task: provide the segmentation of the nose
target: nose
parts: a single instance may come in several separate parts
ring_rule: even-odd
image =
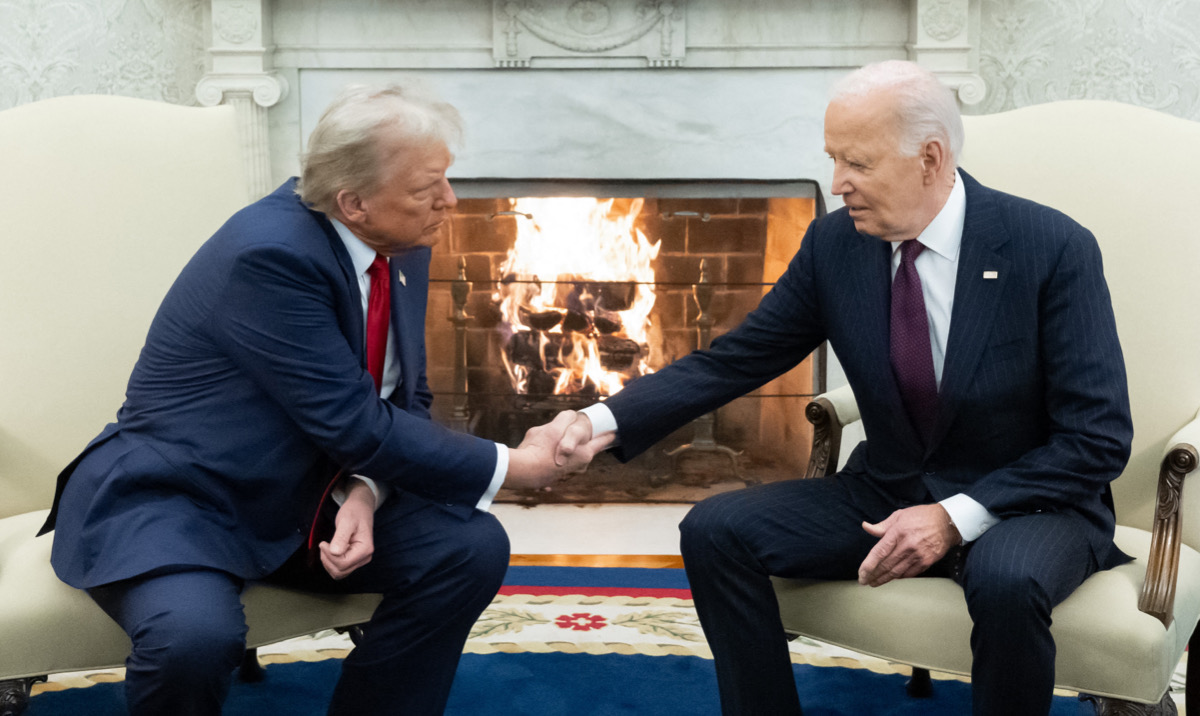
[[[840,164],[835,162],[834,167],[831,185],[831,190],[834,195],[840,196],[850,192],[852,188],[847,178],[845,169],[840,166]]]
[[[457,198],[450,183],[447,179],[443,179],[443,189],[440,195],[440,207],[449,210],[454,209],[457,204]]]

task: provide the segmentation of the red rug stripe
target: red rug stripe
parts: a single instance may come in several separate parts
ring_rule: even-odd
[[[527,594],[537,596],[549,595],[554,596],[572,595],[601,596],[622,596],[689,599],[693,598],[689,589],[656,588],[628,588],[537,586],[505,585],[499,591],[500,595]]]

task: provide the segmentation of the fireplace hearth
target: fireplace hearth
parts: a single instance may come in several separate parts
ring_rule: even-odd
[[[786,267],[811,219],[823,211],[818,187],[811,181],[716,181],[457,180],[459,206],[434,254],[428,325],[428,372],[438,421],[515,447],[529,428],[547,422],[563,409],[582,409],[701,346],[737,325]],[[806,462],[810,432],[802,407],[823,381],[823,363],[811,358],[786,375],[679,430],[647,453],[624,465],[605,453],[586,472],[545,491],[501,490],[497,501],[530,504],[553,502],[694,502],[715,492],[794,477]]]

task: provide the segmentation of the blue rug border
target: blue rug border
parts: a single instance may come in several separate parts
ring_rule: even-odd
[[[504,586],[535,586],[552,587],[561,586],[611,588],[691,589],[683,568],[576,567],[524,566],[510,566],[504,580]]]
[[[543,716],[619,716],[629,714],[653,714],[657,716],[720,716],[713,663],[699,656],[536,653],[464,654],[445,716],[515,716],[522,713]],[[970,685],[959,681],[937,681],[932,699],[913,699],[904,694],[905,675],[876,673],[866,669],[793,664],[797,688],[807,716],[954,716],[971,711]],[[340,659],[267,665],[267,680],[256,685],[235,681],[224,713],[234,716],[280,713],[281,698],[290,700],[286,713],[295,716],[322,716],[339,675]],[[118,682],[42,694],[32,699],[28,716],[123,716],[126,712],[123,684]],[[1054,696],[1050,716],[1084,716],[1086,706],[1069,697]]]

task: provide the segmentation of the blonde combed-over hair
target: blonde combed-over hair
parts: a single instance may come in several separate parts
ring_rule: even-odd
[[[396,155],[441,145],[453,152],[462,138],[462,120],[456,109],[423,88],[413,85],[388,84],[379,86],[351,85],[342,90],[321,116],[309,138],[307,150],[301,157],[301,175],[295,189],[303,201],[314,209],[329,214],[337,207],[337,195],[345,189],[369,197],[384,179],[385,168],[390,162],[404,161],[404,157]]]

